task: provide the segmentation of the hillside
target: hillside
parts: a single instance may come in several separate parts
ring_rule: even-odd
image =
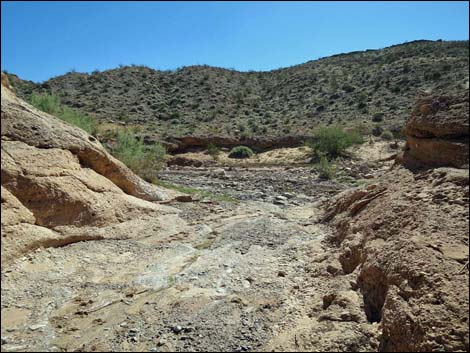
[[[324,352],[381,351],[469,351],[469,290],[468,259],[469,209],[468,136],[469,117],[468,90],[442,95],[421,95],[405,126],[406,148],[393,158],[377,159],[363,150],[378,150],[377,143],[362,145],[354,158],[359,186],[347,189],[332,181],[321,180],[311,167],[278,165],[267,168],[242,166],[174,169],[163,171],[168,182],[179,180],[187,186],[205,188],[205,195],[185,195],[144,182],[106,151],[97,139],[51,115],[38,110],[17,97],[2,74],[1,199],[2,262],[1,281],[1,352],[36,351],[228,352],[275,351]],[[227,197],[209,200],[208,192],[227,193]],[[414,173],[402,165],[417,167]],[[359,180],[366,171],[371,177]],[[452,160],[442,159],[452,153]]]
[[[39,84],[22,80],[10,74],[10,80],[20,96],[26,99],[34,92],[50,92],[59,96],[65,104],[91,114],[97,118],[110,123],[144,125],[146,133],[158,136],[176,136],[208,134],[222,136],[279,136],[308,133],[319,124],[361,125],[369,130],[377,125],[385,129],[400,130],[419,92],[439,91],[452,92],[468,87],[469,46],[467,41],[415,41],[378,50],[370,50],[337,55],[286,68],[265,72],[243,72],[207,66],[195,66],[183,67],[173,71],[158,71],[147,67],[133,65],[100,72],[86,73],[70,72]]]

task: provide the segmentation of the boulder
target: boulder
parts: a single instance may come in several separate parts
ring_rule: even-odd
[[[455,94],[445,94],[423,95],[418,98],[416,105],[403,131],[407,138],[407,142],[403,156],[403,161],[405,165],[411,168],[449,166],[460,168],[466,168],[469,163],[469,94],[466,90]]]

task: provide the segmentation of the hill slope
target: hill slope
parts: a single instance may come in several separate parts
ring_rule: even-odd
[[[403,124],[417,93],[421,91],[452,91],[468,87],[469,46],[467,41],[415,41],[378,50],[370,50],[337,55],[308,62],[304,64],[267,72],[243,72],[207,66],[191,66],[172,71],[159,71],[143,66],[126,66],[92,74],[72,72],[51,79],[41,84],[21,80],[11,74],[10,79],[21,97],[26,98],[33,92],[47,91],[59,95],[64,103],[110,122],[133,123],[146,126],[146,132],[176,136],[205,134],[236,136],[282,135],[304,133],[320,124],[367,124],[370,128],[377,124],[383,127],[399,129]]]

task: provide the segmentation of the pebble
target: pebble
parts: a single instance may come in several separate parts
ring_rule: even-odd
[[[273,202],[274,204],[283,205],[287,205],[287,202],[284,200],[275,199]]]
[[[157,346],[162,346],[166,344],[167,342],[167,340],[163,338],[160,338],[157,343],[159,345]]]
[[[43,328],[47,325],[43,324],[35,324],[37,325],[33,325],[29,326],[29,328],[31,331],[35,331]]]
[[[176,325],[172,327],[172,330],[175,334],[179,334],[183,329],[180,325]]]

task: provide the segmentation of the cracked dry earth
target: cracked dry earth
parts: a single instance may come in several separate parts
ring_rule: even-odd
[[[244,351],[277,350],[377,350],[377,324],[368,324],[360,305],[362,301],[348,283],[332,282],[336,270],[328,260],[335,256],[321,243],[330,229],[315,222],[320,215],[319,205],[311,198],[294,198],[285,205],[276,205],[271,202],[249,200],[238,202],[203,202],[171,203],[177,208],[185,224],[172,233],[127,240],[104,240],[80,242],[61,247],[38,250],[2,269],[2,351]],[[323,298],[333,284],[337,290],[343,288],[342,306],[333,305],[325,310]]]

